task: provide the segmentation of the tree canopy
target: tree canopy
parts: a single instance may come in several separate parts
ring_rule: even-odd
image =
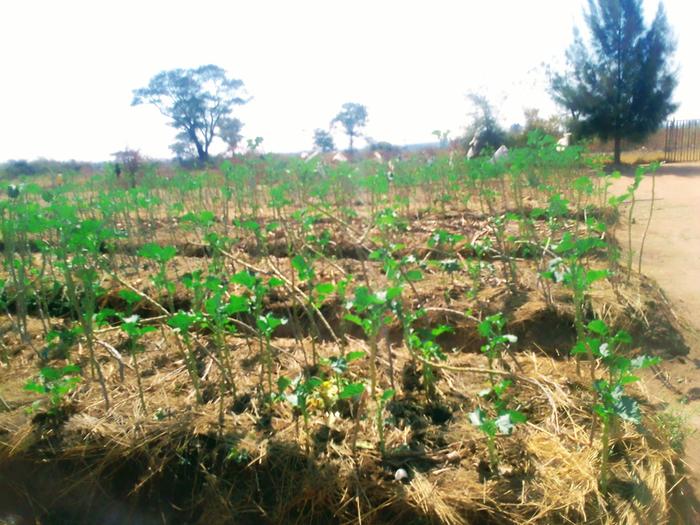
[[[471,93],[466,96],[471,102],[473,109],[470,114],[471,124],[468,126],[466,138],[467,142],[471,140],[474,135],[478,137],[479,149],[484,147],[496,149],[506,141],[506,133],[498,122],[496,112],[486,96],[476,93]]]
[[[238,94],[244,85],[241,80],[228,78],[225,71],[216,65],[206,65],[191,69],[175,69],[159,73],[152,78],[147,87],[135,89],[132,105],[147,103],[155,106],[164,115],[170,119],[170,125],[179,131],[178,142],[173,146],[179,151],[185,151],[188,146],[194,148],[199,161],[207,161],[209,157],[209,148],[215,136],[221,131],[231,130],[231,121],[230,114],[234,106],[247,102]]]
[[[359,129],[366,125],[368,114],[365,106],[358,103],[344,103],[341,110],[333,119],[332,124],[338,123],[341,124],[349,138],[349,152],[353,153],[353,146],[354,138],[359,135]]]
[[[334,150],[335,146],[333,138],[330,132],[326,130],[322,129],[314,129],[314,143],[315,147],[319,148],[323,152],[329,152]]]
[[[238,118],[222,117],[219,122],[218,127],[218,134],[219,136],[227,146],[230,153],[233,154],[240,143],[242,139],[241,131],[243,126],[243,124]]]
[[[588,0],[588,12],[584,13],[590,36],[588,45],[575,28],[574,40],[567,52],[568,71],[555,74],[551,80],[551,90],[554,100],[570,112],[572,131],[581,136],[597,136],[603,140],[614,140],[614,162],[620,163],[621,139],[641,140],[656,130],[666,117],[676,109],[671,97],[678,81],[670,63],[675,47],[667,21],[663,4],[659,4],[655,18],[649,27],[645,27],[642,11],[642,0]]]

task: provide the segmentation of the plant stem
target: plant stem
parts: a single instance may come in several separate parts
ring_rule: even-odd
[[[601,462],[601,467],[600,482],[602,492],[607,492],[609,477],[609,426],[609,422],[606,418],[602,418],[602,439]]]
[[[638,272],[641,276],[642,266],[642,260],[644,247],[649,228],[651,222],[654,209],[655,199],[655,183],[656,175],[654,170],[652,173],[652,178],[651,199],[649,215],[642,238],[640,246],[639,256],[638,263]]]

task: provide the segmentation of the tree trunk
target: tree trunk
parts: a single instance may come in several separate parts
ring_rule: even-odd
[[[619,136],[615,136],[614,139],[614,164],[619,166],[621,163],[621,137]]]
[[[194,145],[196,149],[199,161],[203,164],[208,161],[208,152],[206,148],[202,144],[193,130],[188,130],[188,135],[191,141]]]
[[[354,137],[352,133],[350,133],[349,136],[349,152],[351,156],[353,152],[353,139]]]
[[[207,152],[198,141],[195,144],[197,150],[198,158],[201,163],[206,163],[208,159],[208,154]]]

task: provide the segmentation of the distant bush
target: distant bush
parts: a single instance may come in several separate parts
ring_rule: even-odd
[[[40,175],[48,173],[56,173],[79,172],[88,167],[92,167],[92,164],[73,160],[65,161],[60,161],[44,159],[38,159],[33,161],[21,160],[11,160],[0,166],[0,176],[7,178],[16,178],[24,176],[31,176]]]
[[[396,156],[400,154],[401,148],[388,142],[384,141],[380,141],[378,142],[374,142],[369,145],[370,152],[376,152],[385,153],[391,156]]]

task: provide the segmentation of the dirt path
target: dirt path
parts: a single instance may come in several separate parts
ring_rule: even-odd
[[[700,234],[700,163],[664,165],[656,174],[654,209],[643,252],[642,272],[656,280],[666,294],[678,316],[688,324],[687,338],[691,350],[688,356],[665,362],[662,367],[667,374],[671,388],[659,381],[653,381],[647,384],[651,397],[669,403],[671,410],[686,418],[688,424],[696,431],[686,442],[687,463],[693,476],[692,484],[696,495],[700,496],[700,335]],[[634,209],[632,229],[632,247],[635,253],[635,268],[642,238],[649,217],[652,192],[652,179],[649,175],[643,181],[637,194],[637,201]],[[627,245],[626,217],[618,236],[623,246]],[[631,177],[624,177],[614,185],[614,190],[630,185]]]

